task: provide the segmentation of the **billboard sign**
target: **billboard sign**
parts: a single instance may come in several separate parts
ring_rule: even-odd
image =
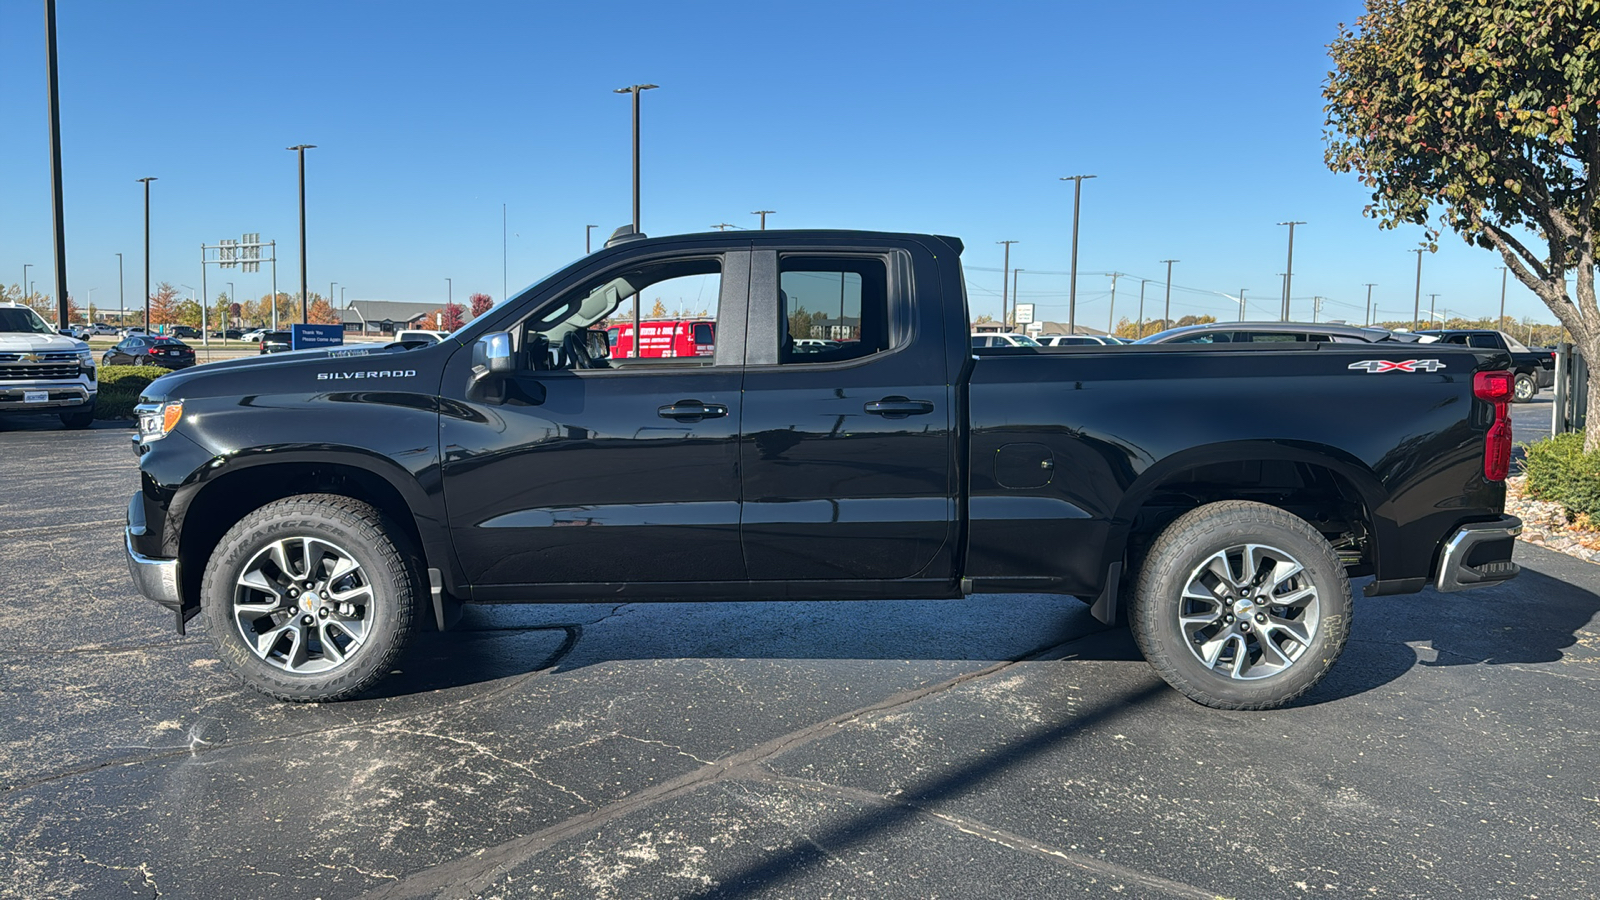
[[[1014,309],[1014,320],[1016,324],[1022,325],[1031,324],[1034,320],[1035,305],[1030,303],[1024,304],[1017,304]]]

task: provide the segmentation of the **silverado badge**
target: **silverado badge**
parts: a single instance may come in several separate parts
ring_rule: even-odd
[[[1349,364],[1347,368],[1353,370],[1360,369],[1370,373],[1379,373],[1395,371],[1406,372],[1415,372],[1419,371],[1434,372],[1447,367],[1444,363],[1436,359],[1394,361],[1386,360],[1365,360]]]

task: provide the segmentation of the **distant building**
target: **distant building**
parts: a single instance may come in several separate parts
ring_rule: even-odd
[[[403,329],[421,327],[418,323],[430,313],[441,308],[443,304],[372,300],[354,300],[346,307],[335,310],[346,333],[373,334],[390,334]]]

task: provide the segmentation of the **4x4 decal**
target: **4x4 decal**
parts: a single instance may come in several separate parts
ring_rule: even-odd
[[[1379,373],[1395,371],[1406,372],[1415,372],[1420,371],[1433,372],[1446,368],[1444,363],[1436,359],[1394,361],[1386,360],[1365,360],[1349,364],[1347,368],[1353,370],[1360,369],[1370,373]]]

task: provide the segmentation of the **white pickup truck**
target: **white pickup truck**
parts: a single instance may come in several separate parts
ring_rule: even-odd
[[[0,416],[17,413],[56,412],[66,428],[85,428],[93,422],[98,385],[95,358],[85,342],[59,334],[28,306],[0,303]]]

